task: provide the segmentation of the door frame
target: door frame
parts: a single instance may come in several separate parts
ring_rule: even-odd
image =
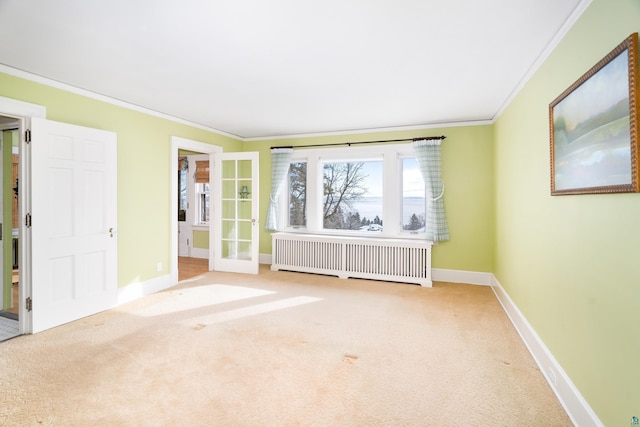
[[[29,146],[25,137],[25,130],[30,128],[31,117],[36,117],[46,119],[46,107],[17,100],[12,98],[0,97],[0,115],[15,118],[18,122],[20,143],[19,150],[20,155],[19,162],[19,190],[18,215],[21,220],[26,212],[30,212],[31,208],[30,179],[30,155]],[[19,220],[19,263],[21,267],[19,271],[19,280],[20,284],[19,291],[19,334],[32,333],[32,319],[31,312],[26,311],[23,303],[31,294],[31,259],[29,255],[31,251],[31,238],[30,229],[24,226],[24,221]]]
[[[171,141],[170,164],[170,224],[171,235],[170,238],[170,279],[171,283],[178,283],[178,277],[178,184],[178,180],[177,176],[179,155],[178,151],[182,149],[209,155],[209,165],[215,165],[215,157],[222,153],[222,147],[206,143],[175,136],[171,136]],[[209,263],[208,267],[209,271],[214,270],[214,227],[215,219],[209,222]],[[219,207],[212,203],[210,217],[213,219],[217,218],[216,212]],[[210,173],[210,188],[213,188],[213,175],[215,174]]]
[[[12,121],[3,123],[0,124],[0,181],[2,181],[3,188],[0,192],[0,227],[8,228],[6,225],[7,220],[4,216],[4,204],[5,192],[10,192],[14,191],[10,187],[4,188],[3,176],[5,157],[5,150],[9,151],[5,146],[6,142],[4,141],[3,132],[9,130],[17,130],[18,134],[20,131],[20,124],[19,119],[1,114],[0,117],[13,119]],[[4,281],[6,272],[4,270],[5,257],[9,257],[9,253],[4,252],[5,240],[9,239],[13,240],[13,233],[10,235],[3,230],[2,230],[2,237],[0,240],[0,280]],[[0,286],[0,309],[1,311],[4,301],[4,296],[5,288],[9,283],[3,283]],[[18,296],[18,301],[13,302],[19,306],[19,302],[20,298]],[[10,151],[13,156],[13,146]],[[12,290],[12,283],[8,288]]]

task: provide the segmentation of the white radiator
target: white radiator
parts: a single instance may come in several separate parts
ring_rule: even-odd
[[[432,287],[431,272],[431,254],[432,242],[428,241],[376,238],[370,237],[348,237],[286,233],[273,233],[272,238],[272,271],[285,270],[332,275],[342,278],[362,278],[398,282],[415,283],[428,287]]]

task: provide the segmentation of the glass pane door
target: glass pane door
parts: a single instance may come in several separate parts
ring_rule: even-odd
[[[216,270],[252,273],[257,273],[258,267],[258,226],[257,222],[258,202],[257,170],[258,164],[257,153],[225,153],[221,158],[220,225],[219,240],[218,260]]]

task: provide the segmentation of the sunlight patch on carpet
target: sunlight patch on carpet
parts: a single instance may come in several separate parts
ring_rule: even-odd
[[[273,294],[277,292],[262,289],[220,284],[212,284],[192,288],[180,289],[170,291],[173,297],[142,310],[136,314],[145,317],[150,317],[215,305]]]
[[[211,315],[200,317],[184,323],[189,326],[193,326],[194,320],[197,325],[207,325],[229,321],[289,308],[323,300],[320,298],[303,296],[299,296],[275,301],[267,303],[258,304],[236,309],[215,313]]]

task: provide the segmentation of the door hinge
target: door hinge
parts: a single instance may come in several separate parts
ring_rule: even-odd
[[[32,310],[32,299],[31,297],[27,297],[26,300],[26,307],[25,307],[28,312],[31,312]]]
[[[27,227],[31,227],[32,225],[32,218],[30,213],[27,213],[25,217],[25,226]]]
[[[31,141],[31,130],[29,129],[28,128],[25,132],[25,141],[26,143],[30,143]]]

